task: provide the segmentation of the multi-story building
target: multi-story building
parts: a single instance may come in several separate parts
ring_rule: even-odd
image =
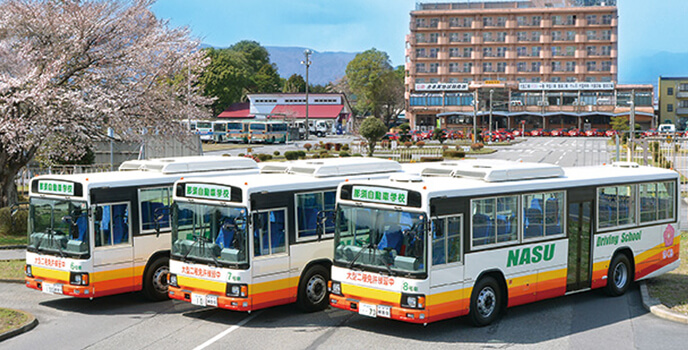
[[[688,126],[688,77],[663,77],[659,76],[659,113],[660,123],[675,124],[678,130],[685,130]]]
[[[617,86],[617,36],[618,16],[615,0],[526,0],[520,1],[432,3],[419,3],[410,15],[410,33],[406,41],[406,80],[407,114],[412,126],[422,129],[441,125],[449,127],[472,121],[472,116],[484,114],[492,107],[493,127],[513,127],[523,122],[530,127],[553,127],[557,125],[584,127],[606,127],[611,116],[629,114],[628,99],[632,93],[636,96],[636,121],[649,126],[653,118],[652,85],[632,86]],[[487,120],[478,120],[484,128]]]

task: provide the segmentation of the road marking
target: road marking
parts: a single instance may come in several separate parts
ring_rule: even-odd
[[[258,315],[260,311],[255,312],[235,325],[218,334],[214,337],[210,339],[202,344],[193,349],[195,350],[202,350],[230,333],[238,329],[247,323]]]

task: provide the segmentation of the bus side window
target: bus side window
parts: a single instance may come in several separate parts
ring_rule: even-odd
[[[128,216],[129,212],[127,204],[114,204],[102,206],[102,217],[100,221],[95,221],[96,233],[96,238],[95,240],[96,246],[105,246],[121,244],[128,244],[130,241]]]
[[[160,213],[162,208],[169,207],[171,200],[171,187],[161,187],[157,188],[139,189],[139,199],[141,211],[140,219],[141,221],[141,232],[155,230],[155,219],[156,213]],[[170,227],[169,212],[167,212],[158,222],[160,228],[162,229]]]
[[[254,255],[255,257],[286,252],[286,237],[285,232],[286,224],[285,219],[286,217],[284,209],[254,214],[254,230],[253,234],[254,240]]]

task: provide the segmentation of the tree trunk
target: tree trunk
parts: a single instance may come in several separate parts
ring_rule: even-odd
[[[25,151],[25,156],[17,156],[9,155],[4,149],[0,149],[0,207],[10,206],[18,202],[17,188],[16,187],[15,179],[20,169],[27,165],[28,163],[33,157],[35,153],[35,148],[29,149],[31,150]]]

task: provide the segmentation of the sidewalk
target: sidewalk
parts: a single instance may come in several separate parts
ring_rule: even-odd
[[[26,258],[26,249],[0,249],[0,260],[22,260]]]

